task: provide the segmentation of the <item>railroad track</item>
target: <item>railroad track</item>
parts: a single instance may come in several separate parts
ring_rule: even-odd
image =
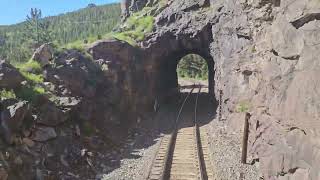
[[[157,155],[154,160],[147,179],[151,180],[204,180],[213,179],[211,164],[209,158],[206,140],[203,133],[201,133],[198,124],[197,114],[198,102],[198,98],[201,91],[201,86],[195,87],[195,85],[183,100],[176,119],[172,133],[164,135],[161,140]],[[198,90],[195,96],[192,96],[192,92]]]

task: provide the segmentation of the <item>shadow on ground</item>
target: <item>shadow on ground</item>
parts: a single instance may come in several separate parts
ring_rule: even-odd
[[[111,166],[106,172],[102,172],[106,175],[104,179],[144,179],[150,168],[154,156],[157,149],[156,145],[162,135],[167,134],[172,132],[174,124],[177,120],[178,113],[184,100],[188,95],[190,90],[195,87],[200,87],[200,86],[188,85],[180,88],[185,92],[182,92],[169,98],[170,99],[161,104],[154,118],[142,122],[142,123],[131,129],[130,135],[123,147],[121,154],[116,154],[114,163]],[[200,127],[209,123],[215,118],[217,104],[207,92],[200,92],[198,96],[197,117],[198,123]],[[196,99],[198,90],[196,88],[190,95],[183,108],[179,120],[179,128],[189,127],[191,125],[187,123],[186,124],[182,123],[184,118],[194,117]],[[207,86],[200,85],[204,91]],[[148,151],[149,147],[153,150]]]

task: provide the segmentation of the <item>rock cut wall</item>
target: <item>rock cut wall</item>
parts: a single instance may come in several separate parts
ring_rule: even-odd
[[[252,162],[259,162],[261,172],[265,179],[320,179],[319,143],[320,105],[319,90],[320,86],[319,65],[319,45],[320,39],[319,2],[305,0],[301,1],[287,0],[280,1],[230,1],[220,2],[223,13],[218,24],[213,26],[214,43],[212,45],[212,53],[217,65],[217,87],[222,93],[222,118],[229,125],[230,129],[240,132],[237,127],[242,127],[239,114],[242,108],[250,112],[252,116],[250,120],[250,153]]]
[[[162,11],[157,15],[154,30],[135,50],[130,50],[119,64],[124,75],[123,85],[127,95],[134,101],[135,107],[139,107],[143,100],[150,106],[157,95],[157,89],[162,76],[160,68],[167,68],[160,63],[166,62],[188,53],[196,53],[213,61],[211,75],[214,79],[214,92],[221,105],[219,109],[221,113],[219,119],[224,121],[230,132],[235,132],[241,135],[241,128],[243,123],[242,114],[248,111],[251,115],[250,121],[249,152],[251,163],[259,163],[261,174],[265,179],[310,179],[315,180],[320,178],[320,70],[320,2],[315,0],[211,0],[173,0],[164,2]],[[161,1],[154,2],[141,0],[126,1],[125,12],[131,13],[140,10],[145,6],[150,6]],[[143,82],[139,82],[139,87],[134,84],[139,77],[145,77]],[[134,9],[133,4],[139,4],[138,8]],[[128,44],[124,49],[131,49]],[[109,54],[117,54],[113,51]],[[99,42],[92,49],[98,46]]]

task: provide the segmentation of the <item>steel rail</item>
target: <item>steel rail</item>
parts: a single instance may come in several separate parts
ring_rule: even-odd
[[[200,173],[199,171],[200,180],[204,180],[208,179],[206,175],[205,164],[203,158],[203,154],[201,142],[200,131],[197,118],[197,114],[198,102],[199,96],[201,92],[201,87],[199,84],[199,90],[196,97],[194,113],[194,126],[196,133],[196,137],[197,149],[199,164]]]
[[[157,164],[155,163],[157,159],[156,159],[158,155],[163,147],[161,147],[163,140],[164,136],[161,140],[160,145],[156,156],[153,160],[151,167],[148,174],[147,180],[152,180],[156,179],[160,180],[164,180],[169,178],[168,174],[166,172],[170,171],[169,167],[172,160],[172,158],[170,161],[170,155],[173,153],[175,141],[177,133],[178,123],[184,106],[190,96],[195,88],[193,84],[193,88],[191,90],[184,99],[182,105],[181,105],[176,119],[175,120],[173,132],[169,135],[171,136],[169,142],[169,143],[164,156],[164,166],[161,173],[159,174],[152,174],[153,172],[153,168],[160,166],[161,166],[161,164]],[[157,176],[157,178],[154,178],[154,176]],[[165,145],[166,146],[167,142]]]

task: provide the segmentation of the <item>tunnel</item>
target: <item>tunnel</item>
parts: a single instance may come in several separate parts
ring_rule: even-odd
[[[116,40],[110,40],[100,41],[88,48],[88,52],[93,55],[93,59],[99,60],[102,59],[108,62],[108,73],[105,74],[110,78],[113,85],[113,91],[121,95],[121,100],[115,104],[123,109],[128,109],[134,113],[138,113],[151,110],[156,101],[160,101],[171,95],[179,92],[177,66],[183,57],[192,54],[198,55],[204,59],[208,68],[208,89],[210,99],[216,102],[217,98],[215,94],[215,64],[210,46],[214,38],[212,36],[212,26],[209,24],[200,29],[196,34],[183,33],[178,35],[170,32],[164,34],[160,37],[150,37],[146,40],[147,44],[141,43],[141,47],[135,47],[125,42]]]
[[[178,75],[177,70],[179,62],[186,56],[192,54],[200,56],[206,63],[206,64],[208,68],[208,76],[207,74],[208,80],[208,90],[210,97],[211,101],[216,101],[214,90],[215,83],[214,78],[215,73],[214,68],[214,62],[211,56],[206,56],[203,54],[197,52],[191,51],[190,52],[178,53],[172,53],[172,55],[165,57],[160,61],[158,69],[157,80],[156,79],[157,85],[157,91],[158,97],[159,97],[163,99],[169,98],[173,95],[179,93]]]

